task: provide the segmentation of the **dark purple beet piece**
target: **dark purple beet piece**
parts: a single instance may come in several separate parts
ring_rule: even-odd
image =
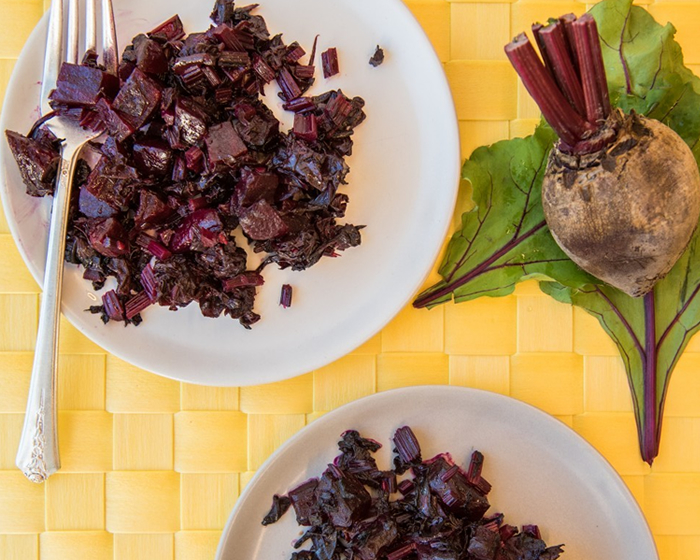
[[[369,64],[374,67],[381,65],[384,61],[385,55],[383,49],[377,45],[376,49],[374,53],[369,60]]]
[[[216,0],[213,10],[210,17],[214,23],[219,24],[234,22],[234,17],[235,9],[233,0]]]
[[[364,518],[369,509],[371,502],[371,496],[360,481],[353,474],[334,469],[332,464],[320,478],[315,493],[317,499],[322,510],[334,525],[338,527],[350,527],[354,522]]]
[[[217,211],[211,208],[202,208],[188,215],[174,233],[170,242],[170,250],[175,253],[182,253],[190,249],[194,242],[206,247],[211,247],[220,241],[220,237],[223,227],[221,220]]]
[[[174,125],[179,132],[181,137],[184,142],[190,145],[196,144],[205,136],[207,129],[207,118],[206,114],[200,106],[194,101],[187,98],[178,98],[175,105],[175,121]]]
[[[11,151],[18,165],[22,179],[30,196],[43,196],[53,193],[55,176],[60,162],[60,154],[50,143],[37,141],[12,131],[6,130],[6,137]]]
[[[134,217],[134,224],[142,228],[145,224],[153,225],[159,224],[165,221],[173,214],[173,210],[153,192],[143,188],[140,192],[140,199],[138,209]]]
[[[274,523],[279,520],[284,513],[288,510],[291,505],[291,500],[285,496],[280,496],[275,494],[273,497],[273,502],[270,510],[263,520],[261,525],[266,525]]]
[[[116,78],[96,68],[67,63],[63,63],[59,72],[56,84],[56,89],[51,92],[50,97],[52,107],[62,106],[67,107],[93,107],[103,95],[110,97],[114,95],[117,86]]]
[[[267,172],[263,169],[256,169],[244,168],[241,173],[241,178],[235,188],[235,195],[237,199],[237,204],[243,207],[247,207],[260,200],[265,200],[273,205],[279,182],[279,180],[276,174]]]
[[[136,57],[136,64],[138,68],[147,73],[154,74],[162,74],[168,71],[168,60],[161,46],[157,41],[144,37],[135,47]]]
[[[221,162],[232,167],[236,163],[235,159],[245,154],[248,150],[245,144],[229,121],[225,121],[210,128],[205,138],[209,162],[213,168]]]
[[[339,73],[339,63],[338,59],[337,48],[332,47],[324,51],[321,56],[324,78],[328,78]]]
[[[467,551],[472,559],[477,560],[493,560],[501,544],[500,534],[497,528],[491,529],[485,526],[478,526],[469,543]]]
[[[102,295],[102,302],[105,314],[112,320],[121,321],[125,321],[125,313],[124,308],[118,296],[114,290],[110,290]]]
[[[294,509],[298,524],[304,526],[308,526],[317,521],[320,514],[318,507],[318,502],[316,496],[316,489],[320,480],[313,478],[308,480],[292,490],[289,491],[288,496]]]
[[[280,304],[284,309],[289,308],[292,304],[292,295],[293,293],[292,286],[288,284],[283,284],[281,289],[280,300]],[[395,477],[393,480],[395,481]]]
[[[126,233],[120,223],[113,217],[108,218],[90,219],[88,223],[88,235],[90,243],[95,250],[106,257],[119,257],[128,254],[129,250],[129,243]]]
[[[78,205],[79,205],[79,212],[89,218],[105,218],[114,216],[117,212],[117,210],[107,203],[97,198],[88,190],[86,186],[82,186],[79,191]]]
[[[173,152],[168,144],[162,140],[154,138],[146,138],[134,143],[133,148],[133,156],[135,168],[145,176],[163,178],[171,174],[173,159]]]
[[[397,429],[394,435],[393,440],[396,452],[403,463],[409,464],[413,464],[421,461],[421,453],[420,446],[416,437],[411,428],[407,426],[402,427]]]
[[[148,35],[151,38],[163,42],[174,41],[183,38],[185,34],[182,22],[178,15],[175,15],[152,30]]]
[[[95,107],[98,114],[107,132],[119,142],[122,142],[134,133],[136,129],[123,117],[120,114],[113,110],[109,102],[102,97],[97,103]]]
[[[112,103],[112,109],[118,112],[127,123],[134,129],[140,128],[146,123],[160,103],[162,90],[158,84],[137,67],[119,92]]]
[[[244,211],[240,217],[240,224],[245,234],[252,239],[257,240],[265,240],[275,238],[285,234],[288,230],[288,226],[277,211],[265,200],[259,200]]]
[[[453,514],[457,514],[473,521],[480,519],[489,507],[489,503],[485,496],[470,484],[464,471],[451,462],[446,455],[439,455],[429,461],[430,465],[428,475],[429,486],[431,490]]]

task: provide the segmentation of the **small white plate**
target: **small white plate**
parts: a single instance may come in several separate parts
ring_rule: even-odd
[[[421,386],[379,393],[348,404],[317,419],[285,443],[259,469],[238,500],[225,528],[217,551],[216,560],[288,560],[293,550],[291,544],[304,531],[296,523],[293,510],[288,511],[279,522],[263,528],[261,521],[270,507],[273,494],[283,494],[309,478],[320,475],[338,453],[337,442],[345,430],[354,429],[384,445],[376,455],[379,468],[391,468],[391,437],[397,428],[407,424],[413,429],[421,445],[423,459],[448,451],[457,463],[466,466],[473,450],[480,450],[485,457],[482,475],[494,486],[488,497],[492,507],[489,512],[504,512],[506,522],[513,525],[537,524],[547,545],[565,544],[562,560],[658,560],[653,538],[641,511],[626,486],[608,462],[588,443],[560,421],[531,406],[502,395],[464,388],[445,386]]]
[[[283,32],[287,43],[297,40],[310,52],[315,34],[319,34],[319,53],[332,46],[338,49],[341,74],[324,81],[317,58],[317,81],[311,93],[340,88],[348,95],[364,97],[368,119],[357,129],[348,186],[344,190],[350,197],[346,222],[365,225],[362,246],[345,251],[339,259],[327,258],[302,273],[265,269],[266,284],[259,291],[255,309],[263,318],[250,332],[228,317],[214,320],[202,317],[196,304],[176,312],[154,307],[144,312],[144,323],[136,329],[115,323],[103,326],[98,316],[83,311],[99,299],[76,266],[66,267],[63,313],[83,333],[111,353],[139,367],[183,381],[224,386],[259,384],[284,379],[316,369],[346,354],[373,336],[407,303],[421,285],[437,257],[451,220],[459,179],[459,141],[454,106],[442,67],[423,31],[400,0],[261,0],[257,13],[264,16],[272,33]],[[4,139],[0,144],[0,193],[12,234],[33,277],[42,284],[50,201],[26,196],[17,168]],[[27,42],[8,86],[0,127],[26,133],[37,116],[46,20],[42,20]],[[207,29],[213,0],[190,2],[183,0],[119,0],[115,7],[121,49],[138,33],[146,31],[178,12],[188,33]],[[280,288],[286,282],[295,288],[292,308],[279,308]],[[368,62],[378,44],[387,52],[384,64],[374,69]],[[275,90],[267,90],[267,101],[278,114],[281,110]]]

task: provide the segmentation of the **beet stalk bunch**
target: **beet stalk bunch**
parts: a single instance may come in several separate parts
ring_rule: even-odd
[[[700,219],[700,172],[690,149],[676,133],[660,122],[635,113],[627,114],[611,106],[597,25],[590,13],[579,17],[569,14],[545,26],[536,23],[532,28],[542,60],[523,32],[505,47],[506,54],[547,121],[561,138],[550,153],[542,188],[542,202],[546,220],[553,237],[568,256],[584,270],[631,296],[641,296],[650,292],[657,281],[667,274],[683,253]]]

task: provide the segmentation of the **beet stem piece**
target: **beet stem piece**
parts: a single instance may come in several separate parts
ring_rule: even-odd
[[[546,49],[547,57],[551,63],[554,77],[560,88],[574,109],[582,116],[586,114],[586,106],[583,91],[579,77],[573,64],[562,24],[557,22],[541,30],[539,36]]]
[[[568,47],[571,54],[573,65],[578,74],[580,71],[578,56],[578,54],[575,48],[575,41],[573,33],[573,24],[577,19],[574,13],[562,15],[559,19],[563,25]]]
[[[585,14],[572,24],[572,28],[575,41],[575,48],[578,53],[581,79],[586,107],[586,118],[590,123],[595,124],[607,118],[611,110],[604,66],[596,22],[590,14]]]
[[[547,121],[564,142],[570,145],[575,145],[592,128],[571,106],[546,70],[526,36],[523,32],[505,47],[506,54],[517,72],[520,76],[526,88],[539,107]]]
[[[281,289],[280,300],[280,305],[285,309],[290,307],[292,303],[292,292],[293,294],[292,286],[288,284],[283,284]]]
[[[541,32],[545,26],[540,23],[535,23],[531,25],[531,29],[545,67],[552,77],[555,77],[552,69],[552,64],[547,51],[547,48],[541,36]]]
[[[656,382],[657,356],[655,305],[655,289],[644,295],[645,325],[645,336],[644,377],[643,385],[644,389],[644,407],[642,437],[642,458],[651,465],[654,458],[658,455],[657,420],[657,408],[656,403],[657,399]]]

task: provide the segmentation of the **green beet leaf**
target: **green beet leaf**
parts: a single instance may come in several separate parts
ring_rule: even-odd
[[[540,125],[533,136],[502,142],[476,150],[463,166],[463,177],[472,184],[474,207],[463,214],[461,228],[453,235],[440,270],[443,280],[419,295],[413,305],[428,307],[451,300],[465,301],[485,295],[500,296],[510,294],[518,282],[533,278],[539,279],[541,289],[559,301],[579,306],[597,318],[618,348],[628,375],[637,423],[642,458],[650,464],[658,454],[664,401],[673,369],[692,336],[700,327],[700,233],[696,233],[684,255],[669,274],[645,298],[633,298],[594,279],[576,267],[557,246],[546,227],[540,201],[541,182],[548,154],[556,138],[547,125]],[[700,162],[700,80],[683,65],[681,48],[674,40],[675,28],[670,24],[661,26],[641,7],[632,6],[630,0],[605,0],[591,9],[599,28],[612,103],[628,112],[633,110],[662,121],[673,129],[686,141]]]

